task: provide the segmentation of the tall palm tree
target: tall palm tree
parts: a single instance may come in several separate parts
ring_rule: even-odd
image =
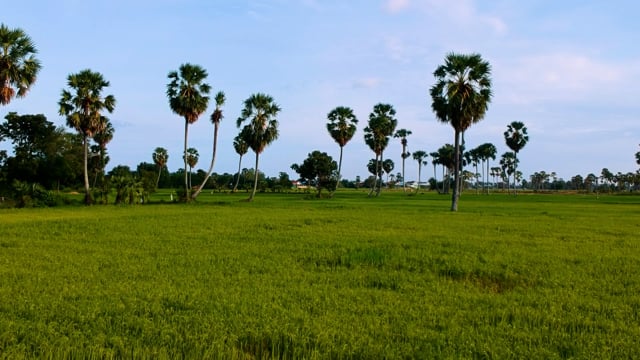
[[[240,134],[234,138],[233,146],[236,152],[239,156],[239,163],[238,167],[237,178],[234,186],[232,192],[236,192],[239,182],[241,175],[240,173],[241,169],[242,158],[248,151],[249,147],[247,143],[242,138]]]
[[[421,169],[423,164],[426,165],[426,161],[425,160],[427,156],[428,156],[426,152],[421,150],[420,150],[413,152],[413,159],[417,161],[418,163],[418,185],[417,190],[418,192],[420,188],[421,174]]]
[[[184,149],[183,156],[184,160],[185,182],[185,197],[186,201],[190,201],[190,188],[187,175],[187,166],[188,126],[197,121],[201,114],[205,112],[208,106],[209,100],[208,95],[211,89],[210,85],[204,82],[208,75],[206,70],[198,65],[194,65],[187,63],[181,65],[178,71],[173,71],[168,74],[169,82],[166,93],[168,97],[171,110],[178,115],[184,117],[185,121],[184,142]]]
[[[104,88],[109,86],[109,82],[105,80],[102,74],[87,69],[75,74],[68,75],[67,81],[68,89],[63,89],[59,103],[59,111],[60,115],[66,116],[68,126],[75,129],[83,138],[84,157],[83,161],[84,169],[85,204],[90,205],[93,201],[90,191],[88,175],[88,154],[89,140],[97,133],[101,131],[106,124],[103,120],[102,111],[105,110],[110,113],[114,110],[116,101],[113,95],[102,96],[102,92]]]
[[[429,153],[429,157],[430,155],[432,159],[433,168],[434,172],[434,178],[436,186],[436,191],[437,189],[437,177],[436,168],[439,163],[440,163],[439,158],[439,154],[436,150],[436,152],[433,152]]]
[[[34,44],[28,35],[22,29],[10,29],[3,24],[0,24],[0,105],[8,105],[13,97],[24,97],[30,88],[36,80],[36,76],[42,66],[39,61],[35,56],[37,50]]]
[[[368,126],[364,129],[365,133],[365,142],[376,155],[377,172],[379,180],[376,192],[376,196],[379,196],[381,190],[382,178],[382,172],[380,167],[384,159],[383,153],[389,142],[389,137],[392,136],[397,125],[397,119],[394,117],[396,112],[392,105],[380,103],[374,106],[372,113],[370,112]],[[371,196],[372,192],[368,195]]]
[[[479,54],[472,54],[468,55],[451,53],[445,57],[445,63],[437,68],[434,73],[436,84],[429,90],[433,101],[432,109],[441,122],[448,123],[454,128],[455,163],[454,168],[455,185],[452,200],[451,211],[457,211],[461,185],[461,179],[459,175],[461,167],[460,150],[460,135],[474,123],[478,122],[484,118],[492,95],[491,90],[490,67],[489,63],[483,60]]]
[[[254,183],[253,190],[247,201],[253,201],[257,187],[259,171],[258,172],[259,156],[267,146],[278,138],[278,122],[276,118],[281,109],[274,101],[272,97],[263,93],[258,93],[250,96],[244,103],[244,108],[241,113],[241,115],[237,120],[237,127],[240,128],[244,122],[248,122],[242,129],[240,135],[242,139],[246,142],[256,155],[254,174]]]
[[[220,108],[225,104],[226,98],[224,92],[220,91],[215,96],[216,107],[210,118],[211,121],[214,126],[214,134],[213,141],[212,158],[210,166],[204,179],[202,183],[191,197],[194,199],[200,194],[207,182],[213,170],[215,162],[217,146],[217,142],[219,127],[221,121],[223,117],[222,109]]]
[[[341,168],[343,156],[343,148],[353,137],[357,129],[358,120],[354,114],[352,109],[348,107],[340,106],[328,113],[327,118],[329,121],[326,125],[328,131],[330,135],[339,146],[340,148],[340,155],[338,165],[337,184],[340,185],[341,173]]]
[[[188,180],[188,185],[190,189],[191,187],[191,181],[193,168],[196,166],[199,159],[199,154],[196,148],[188,148],[186,153],[185,160],[187,163],[189,167]]]
[[[395,132],[394,137],[396,138],[400,138],[402,149],[401,158],[402,156],[402,167],[403,187],[403,191],[406,192],[405,179],[405,160],[411,155],[407,150],[407,137],[413,133],[409,130],[405,129],[400,129]]]
[[[156,188],[158,188],[159,184],[159,182],[162,171],[166,165],[169,157],[168,152],[165,148],[161,147],[157,147],[152,155],[152,158],[155,164],[158,168],[158,175],[156,183]]]
[[[514,153],[516,159],[514,173],[517,172],[517,163],[518,165],[517,156],[519,151],[523,149],[529,139],[527,133],[527,129],[523,122],[515,121],[507,126],[507,129],[504,133],[506,144]],[[515,176],[514,178],[514,195],[518,194],[515,184]]]
[[[108,158],[106,155],[106,146],[113,138],[115,131],[111,123],[107,117],[101,116],[100,121],[102,123],[98,125],[99,130],[94,134],[93,139],[98,146],[99,152],[100,168],[96,175],[99,173],[104,178],[104,172]],[[96,182],[94,179],[94,187]]]

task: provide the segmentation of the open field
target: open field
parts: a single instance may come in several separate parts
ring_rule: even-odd
[[[379,199],[369,199],[362,193],[344,191],[331,200],[305,200],[303,195],[258,194],[254,203],[240,202],[247,194],[206,194],[195,204],[156,204],[141,206],[105,206],[40,209],[5,209],[0,211],[0,358],[121,358],[535,358],[637,358],[640,347],[640,196],[620,196],[502,195],[480,196],[463,193],[458,214],[449,212],[450,198],[431,194],[412,196],[384,192]]]

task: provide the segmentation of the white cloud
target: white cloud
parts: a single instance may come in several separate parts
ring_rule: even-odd
[[[380,83],[381,82],[380,78],[374,77],[366,77],[357,79],[353,82],[353,86],[357,88],[373,88],[377,87]]]
[[[385,8],[388,12],[393,13],[397,13],[409,7],[410,3],[409,0],[387,0],[385,4]]]

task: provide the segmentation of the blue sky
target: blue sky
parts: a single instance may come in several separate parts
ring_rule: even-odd
[[[238,158],[231,144],[238,131],[235,125],[245,99],[255,92],[270,93],[283,110],[278,117],[281,137],[261,154],[261,170],[274,177],[282,170],[296,177],[289,165],[301,162],[311,150],[322,150],[337,158],[340,150],[326,132],[326,114],[336,106],[352,107],[360,121],[355,138],[345,147],[343,176],[367,176],[366,164],[374,155],[363,142],[363,129],[374,105],[381,102],[394,105],[400,128],[410,129],[409,149],[431,152],[454,139],[451,127],[435,120],[428,91],[434,82],[433,72],[449,52],[481,54],[491,64],[494,97],[485,118],[465,133],[468,149],[489,141],[496,145],[500,154],[508,150],[502,135],[510,121],[523,121],[529,129],[530,141],[520,153],[520,169],[526,177],[536,171],[554,171],[566,180],[576,174],[600,173],[603,166],[614,172],[636,171],[634,155],[640,148],[640,104],[637,86],[640,80],[640,26],[636,20],[640,5],[635,1],[591,1],[359,0],[154,0],[106,1],[64,0],[56,1],[13,1],[3,5],[1,23],[26,30],[36,44],[43,67],[30,94],[0,109],[2,119],[9,110],[24,114],[42,113],[59,126],[65,122],[56,106],[68,75],[87,68],[100,72],[112,83],[105,93],[115,95],[118,104],[110,117],[117,133],[109,146],[112,166],[120,164],[134,167],[142,161],[151,162],[152,151],[159,146],[169,149],[169,170],[182,168],[183,119],[171,112],[165,93],[168,73],[186,62],[202,65],[209,73],[208,83],[227,94],[214,172],[236,172]],[[199,168],[209,168],[213,129],[209,119],[213,106],[190,129],[189,146],[200,150]],[[401,147],[396,138],[386,152],[401,170]],[[407,181],[417,177],[416,161],[407,160]],[[243,167],[253,167],[253,153],[243,159]],[[432,177],[431,165],[422,173]]]

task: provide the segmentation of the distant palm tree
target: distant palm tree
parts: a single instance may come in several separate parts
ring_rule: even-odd
[[[507,126],[507,131],[504,132],[505,141],[507,146],[513,151],[516,159],[514,173],[517,172],[517,155],[521,149],[525,146],[529,139],[527,133],[527,129],[523,122],[515,121]],[[518,194],[515,184],[515,176],[514,178],[514,195]]]
[[[479,147],[475,147],[477,148],[472,149],[467,152],[470,162],[475,168],[475,173],[473,174],[476,181],[476,194],[478,194],[479,190],[478,182],[480,175],[478,172],[478,166],[481,160],[480,150]]]
[[[258,93],[250,96],[244,103],[244,109],[242,110],[241,115],[237,120],[237,127],[240,128],[244,122],[248,122],[242,129],[240,135],[243,139],[255,153],[256,157],[254,173],[254,183],[253,190],[247,201],[253,201],[257,187],[259,171],[258,170],[259,156],[267,146],[278,138],[278,122],[276,118],[281,109],[274,101],[272,97],[263,93]]]
[[[431,155],[434,173],[434,178],[436,186],[436,191],[437,189],[437,177],[436,168],[439,163],[439,153],[437,152],[438,151],[429,153],[429,154],[430,157]]]
[[[173,71],[168,74],[170,81],[167,87],[167,94],[172,111],[185,119],[184,144],[184,150],[183,154],[185,177],[185,200],[190,201],[190,188],[188,180],[187,166],[188,126],[197,121],[201,114],[205,112],[208,106],[209,100],[208,95],[211,89],[210,85],[204,82],[208,75],[206,70],[199,66],[187,63],[181,65],[178,71]]]
[[[369,116],[368,126],[364,129],[365,133],[365,142],[376,155],[376,163],[379,169],[375,172],[378,174],[379,181],[376,181],[377,186],[376,195],[378,197],[381,190],[382,178],[382,172],[378,166],[381,166],[384,159],[383,157],[383,153],[389,142],[389,137],[392,136],[397,125],[397,121],[395,118],[395,110],[392,105],[379,103],[380,104],[375,105],[372,112]],[[372,192],[368,194],[371,196]]]
[[[189,171],[188,184],[189,188],[191,188],[191,180],[193,168],[196,166],[199,159],[199,154],[196,148],[188,148],[186,153],[185,160],[187,163],[189,167]]]
[[[37,74],[41,68],[40,61],[33,56],[38,52],[34,44],[28,35],[21,29],[10,29],[3,24],[0,24],[0,105],[8,105],[13,97],[24,97],[36,79]]]
[[[484,143],[478,147],[481,158],[484,163],[486,160],[486,179],[483,175],[484,184],[486,185],[488,181],[487,180],[489,176],[489,170],[490,166],[489,159],[496,160],[497,151],[496,147],[491,143]],[[488,188],[487,186],[486,191],[488,195]]]
[[[107,117],[101,116],[100,123],[98,127],[99,131],[93,135],[93,139],[98,146],[99,152],[100,168],[98,172],[96,172],[96,178],[94,178],[94,187],[96,182],[97,176],[99,174],[104,178],[104,172],[108,158],[106,154],[106,146],[113,138],[115,131],[111,123]]]
[[[454,168],[455,185],[452,200],[451,211],[457,211],[461,185],[461,178],[459,174],[461,168],[460,143],[460,135],[473,124],[483,119],[488,108],[488,104],[491,100],[491,90],[490,67],[489,63],[483,60],[479,54],[466,55],[451,53],[445,57],[445,64],[438,67],[435,71],[436,83],[429,91],[433,101],[432,109],[441,122],[448,123],[454,128],[455,163]]]
[[[389,181],[389,175],[393,170],[395,166],[394,162],[390,159],[385,159],[381,165],[383,170],[387,175],[387,184]]]
[[[116,101],[113,95],[108,95],[103,98],[101,93],[104,88],[109,86],[109,82],[104,79],[102,74],[87,69],[75,74],[68,75],[67,84],[69,88],[62,91],[61,98],[59,102],[59,111],[60,115],[66,116],[68,126],[74,129],[83,137],[84,159],[84,175],[85,197],[84,201],[86,205],[90,205],[93,201],[90,191],[88,175],[88,156],[89,140],[97,133],[101,132],[106,124],[101,113],[104,109],[110,113],[114,110]]]
[[[640,151],[638,152],[636,152],[635,155],[636,161],[639,166],[640,164]]]
[[[239,161],[237,177],[235,184],[233,188],[232,192],[236,192],[239,182],[241,175],[241,169],[242,157],[248,152],[249,146],[242,138],[239,133],[234,139],[233,145],[236,152],[239,156]]]
[[[341,168],[343,156],[343,148],[353,137],[356,131],[358,120],[354,114],[352,108],[340,106],[332,110],[327,116],[329,121],[326,125],[328,131],[330,135],[339,146],[340,148],[340,155],[338,165],[338,172],[337,176],[338,186],[340,185],[341,173]]]
[[[449,192],[450,181],[450,177],[454,167],[456,163],[455,150],[454,146],[450,144],[446,144],[438,149],[438,163],[442,166],[443,170],[443,174],[442,189],[441,193],[446,194]],[[444,175],[446,170],[446,176]]]
[[[202,183],[191,197],[194,199],[200,194],[207,182],[213,170],[215,162],[217,145],[217,141],[220,122],[223,117],[222,109],[221,108],[224,104],[226,99],[224,92],[221,91],[216,94],[215,99],[216,103],[216,107],[210,118],[212,123],[214,126],[214,134],[213,141],[212,158],[210,166],[204,179]]]
[[[419,150],[413,152],[413,159],[417,161],[418,163],[418,184],[417,191],[419,191],[420,187],[421,175],[421,171],[422,165],[426,165],[426,161],[425,160],[427,156],[428,156],[426,152],[421,150]]]
[[[505,152],[502,156],[500,162],[501,168],[504,174],[506,174],[507,184],[507,188],[508,192],[510,191],[509,186],[509,177],[512,176],[514,177],[514,190],[515,190],[517,174],[517,163],[518,161],[515,152]]]
[[[400,138],[402,147],[402,151],[401,155],[402,159],[402,169],[403,187],[403,191],[406,192],[405,179],[405,160],[411,155],[407,150],[407,137],[413,133],[409,130],[405,129],[398,129],[394,135],[395,138]]]
[[[166,165],[169,157],[168,152],[165,148],[159,147],[157,147],[152,155],[152,158],[155,164],[158,168],[158,175],[156,183],[156,188],[158,188],[159,184],[159,182],[162,171]]]

